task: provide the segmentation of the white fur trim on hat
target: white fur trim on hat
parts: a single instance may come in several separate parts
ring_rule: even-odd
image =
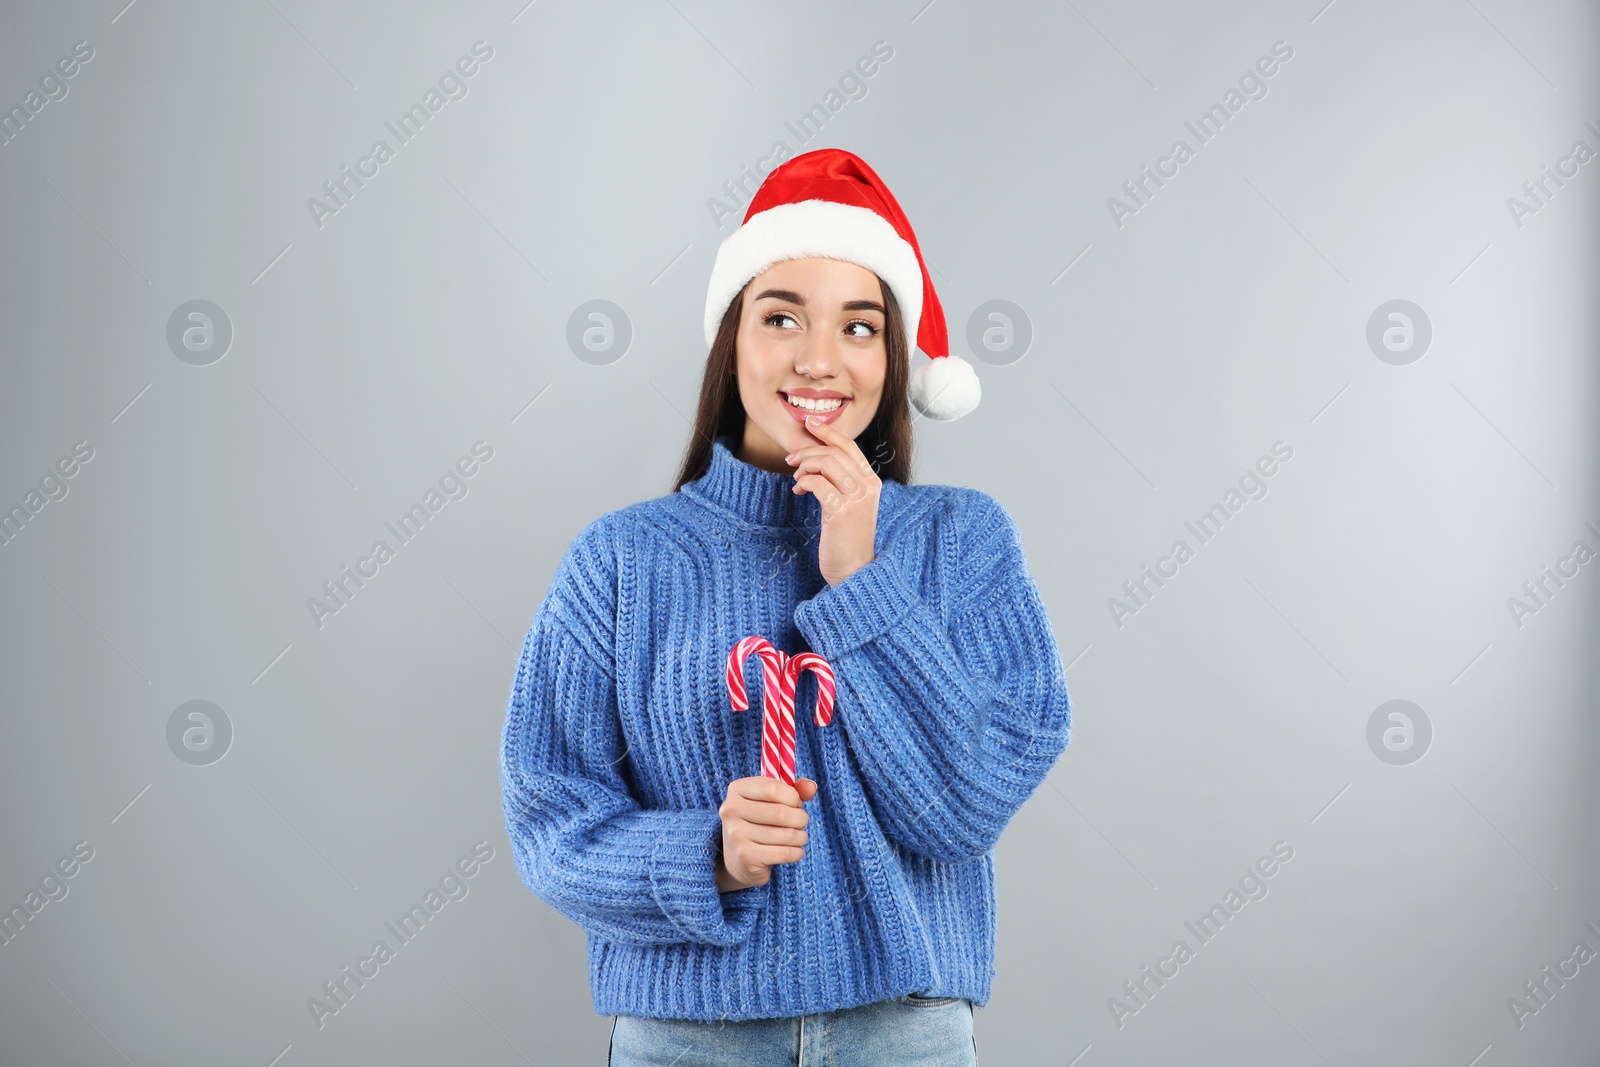
[[[873,271],[890,287],[899,305],[906,330],[908,351],[915,351],[923,299],[921,267],[915,251],[883,216],[868,208],[824,200],[814,199],[777,205],[755,215],[720,243],[709,284],[703,325],[708,346],[714,342],[722,317],[745,284],[781,260],[812,257],[833,258],[855,263]]]
[[[923,414],[938,421],[949,421],[960,418],[976,408],[981,400],[981,387],[979,379],[972,366],[952,352],[946,356],[933,359],[913,373],[908,384],[911,403]]]

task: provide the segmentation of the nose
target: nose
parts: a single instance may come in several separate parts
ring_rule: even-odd
[[[813,379],[833,377],[838,373],[842,365],[842,359],[834,338],[816,333],[811,333],[806,336],[796,352],[795,368],[797,372]]]

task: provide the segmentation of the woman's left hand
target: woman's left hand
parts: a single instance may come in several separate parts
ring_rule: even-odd
[[[881,481],[856,443],[831,425],[808,420],[804,425],[820,442],[797,449],[785,459],[795,467],[795,493],[813,492],[822,506],[822,521],[818,559],[820,572],[829,585],[836,585],[875,558],[875,536]]]

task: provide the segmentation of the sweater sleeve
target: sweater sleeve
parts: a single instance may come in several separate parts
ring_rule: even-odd
[[[614,679],[552,607],[562,600],[548,597],[536,615],[524,642],[510,698],[501,746],[502,800],[515,865],[524,883],[538,897],[597,937],[626,944],[700,943],[726,947],[744,941],[771,895],[770,884],[720,894],[714,881],[714,848],[722,824],[718,810],[642,810],[622,777],[627,751],[616,706]]]
[[[905,848],[940,861],[979,857],[993,848],[1010,819],[1044,779],[1069,742],[1071,707],[1059,651],[1037,588],[1027,570],[1019,532],[1009,514],[989,495],[965,488],[954,494],[960,599],[952,609],[949,626],[918,594],[893,551],[886,550],[836,586],[828,586],[796,608],[795,622],[812,647],[827,659],[835,672],[839,724],[863,778],[864,789],[887,836]]]

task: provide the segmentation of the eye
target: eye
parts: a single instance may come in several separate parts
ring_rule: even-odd
[[[787,319],[797,323],[798,321],[793,315],[787,312],[777,311],[768,314],[762,320],[763,324],[768,325],[775,325],[777,319]]]
[[[847,331],[854,327],[858,326],[865,327],[869,332],[864,334],[858,333],[852,334],[849,336],[860,337],[867,337],[876,336],[879,332],[878,328],[867,320],[857,319],[847,323],[845,327]]]

